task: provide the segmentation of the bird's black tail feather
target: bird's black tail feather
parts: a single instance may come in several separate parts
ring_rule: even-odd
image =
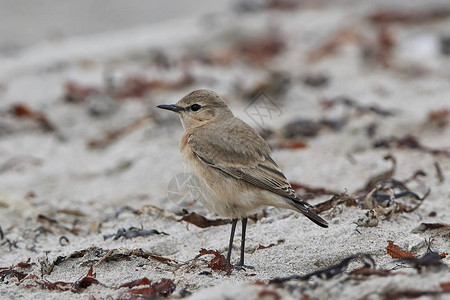
[[[328,223],[311,209],[309,205],[305,202],[299,199],[299,200],[286,199],[288,203],[294,207],[295,209],[303,214],[313,222],[318,225],[325,228],[328,228]]]

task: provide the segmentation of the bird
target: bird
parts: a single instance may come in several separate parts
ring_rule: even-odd
[[[268,206],[291,209],[301,213],[321,227],[328,228],[328,223],[314,212],[312,206],[299,197],[287,179],[271,156],[271,149],[265,140],[249,125],[235,116],[220,96],[212,90],[200,89],[187,94],[175,104],[163,104],[156,107],[174,112],[178,115],[185,130],[180,141],[180,150],[183,164],[191,174],[191,185],[200,190],[198,194],[199,200],[209,211],[222,217],[231,219],[231,231],[226,261],[231,265],[231,254],[237,221],[241,220],[242,228],[240,261],[233,267],[238,268],[250,267],[244,264],[244,256],[247,221],[249,215],[262,208]]]

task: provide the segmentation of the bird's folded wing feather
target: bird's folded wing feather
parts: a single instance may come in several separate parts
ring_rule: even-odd
[[[214,131],[201,131],[191,134],[188,139],[188,143],[191,149],[202,162],[209,166],[219,170],[237,179],[243,180],[260,188],[302,203],[308,206],[308,204],[299,198],[284,175],[270,156],[270,149],[266,142],[249,126],[243,122],[237,126],[229,126],[221,135]]]

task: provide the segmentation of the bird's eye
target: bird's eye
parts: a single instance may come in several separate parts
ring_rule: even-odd
[[[190,109],[193,111],[198,111],[201,107],[202,106],[198,104],[194,104],[190,106]]]

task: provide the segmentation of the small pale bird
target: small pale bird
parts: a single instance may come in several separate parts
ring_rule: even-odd
[[[230,264],[231,253],[237,221],[241,219],[242,225],[241,254],[239,263],[234,267],[244,267],[244,254],[247,217],[261,207],[268,206],[291,209],[300,212],[321,227],[328,227],[327,222],[315,213],[310,205],[302,200],[295,192],[290,184],[270,155],[270,149],[267,143],[254,129],[239,118],[235,117],[224,101],[213,91],[203,89],[194,91],[184,97],[175,104],[156,106],[160,108],[178,113],[185,130],[180,142],[180,150],[183,162],[192,176],[193,184],[200,189],[200,201],[208,210],[220,216],[232,219],[232,226],[227,256],[227,260]]]

